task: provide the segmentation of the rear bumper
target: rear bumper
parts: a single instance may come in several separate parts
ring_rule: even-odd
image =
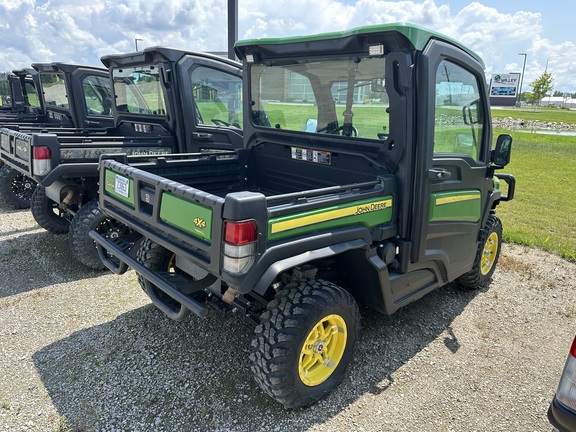
[[[200,317],[205,317],[208,312],[205,306],[187,294],[200,291],[214,283],[217,278],[210,274],[199,280],[194,280],[191,276],[184,287],[180,287],[172,281],[149,269],[132,257],[128,253],[117,247],[111,242],[94,231],[90,231],[89,236],[95,241],[99,256],[103,263],[108,269],[117,274],[124,274],[130,266],[144,279],[144,283],[148,285],[152,284],[169,296],[186,307],[192,312]],[[154,294],[152,290],[148,289],[146,291],[149,295],[153,303],[161,310],[169,316],[176,320],[174,312],[169,308]],[[110,256],[111,255],[117,258],[118,262],[112,260]]]
[[[551,424],[555,427],[561,432],[572,432],[576,431],[576,412],[569,409],[557,401],[555,396],[550,405],[548,412],[548,418]]]

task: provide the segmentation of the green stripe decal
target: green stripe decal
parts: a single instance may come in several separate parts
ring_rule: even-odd
[[[480,219],[481,209],[481,195],[480,191],[474,190],[465,190],[467,191],[447,192],[432,193],[431,198],[429,217],[429,222],[445,222],[447,221],[476,222]]]
[[[130,178],[120,174],[112,170],[106,169],[105,172],[105,191],[108,195],[125,203],[134,208],[134,181]]]
[[[294,215],[284,216],[270,219],[268,229],[268,239],[274,240],[307,233],[316,230],[331,228],[359,223],[368,227],[392,221],[392,196],[385,197],[368,199],[307,212],[298,213]]]
[[[179,197],[171,193],[164,192],[161,199],[160,218],[165,223],[194,236],[211,243],[212,209],[194,202],[189,201]]]

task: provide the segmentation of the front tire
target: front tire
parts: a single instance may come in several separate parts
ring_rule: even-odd
[[[353,297],[345,290],[330,282],[318,280],[309,280],[290,284],[276,295],[262,315],[260,324],[256,328],[250,357],[251,369],[257,382],[266,393],[288,408],[304,407],[313,404],[335,388],[341,381],[352,358],[360,327],[360,316],[358,307]]]
[[[501,249],[503,231],[501,222],[498,217],[491,215],[488,219],[485,228],[483,229],[476,256],[472,269],[467,273],[458,278],[457,282],[465,288],[470,289],[477,289],[482,288],[488,285],[495,270],[499,257]]]
[[[56,203],[46,196],[45,187],[38,185],[33,192],[31,200],[31,212],[35,220],[41,227],[54,234],[64,234],[68,232],[70,225],[70,216],[66,211],[59,208],[59,203]]]
[[[32,195],[37,184],[34,180],[22,174],[16,170],[5,165],[0,168],[0,197],[15,208],[20,209],[30,208]]]

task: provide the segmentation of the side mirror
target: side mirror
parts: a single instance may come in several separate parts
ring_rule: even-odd
[[[502,134],[497,137],[496,147],[492,154],[491,160],[493,164],[497,167],[501,168],[507,165],[510,161],[511,150],[512,142],[512,137],[508,134]]]
[[[464,123],[468,125],[480,124],[484,123],[483,117],[484,119],[483,113],[481,109],[480,100],[476,100],[462,107],[462,114]]]

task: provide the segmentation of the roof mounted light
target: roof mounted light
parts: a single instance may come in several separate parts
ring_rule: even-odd
[[[369,56],[383,56],[384,54],[384,45],[382,44],[378,44],[376,45],[369,45],[368,48],[368,52]]]
[[[250,64],[255,62],[255,55],[253,54],[246,54],[246,59],[247,63],[251,63]]]

